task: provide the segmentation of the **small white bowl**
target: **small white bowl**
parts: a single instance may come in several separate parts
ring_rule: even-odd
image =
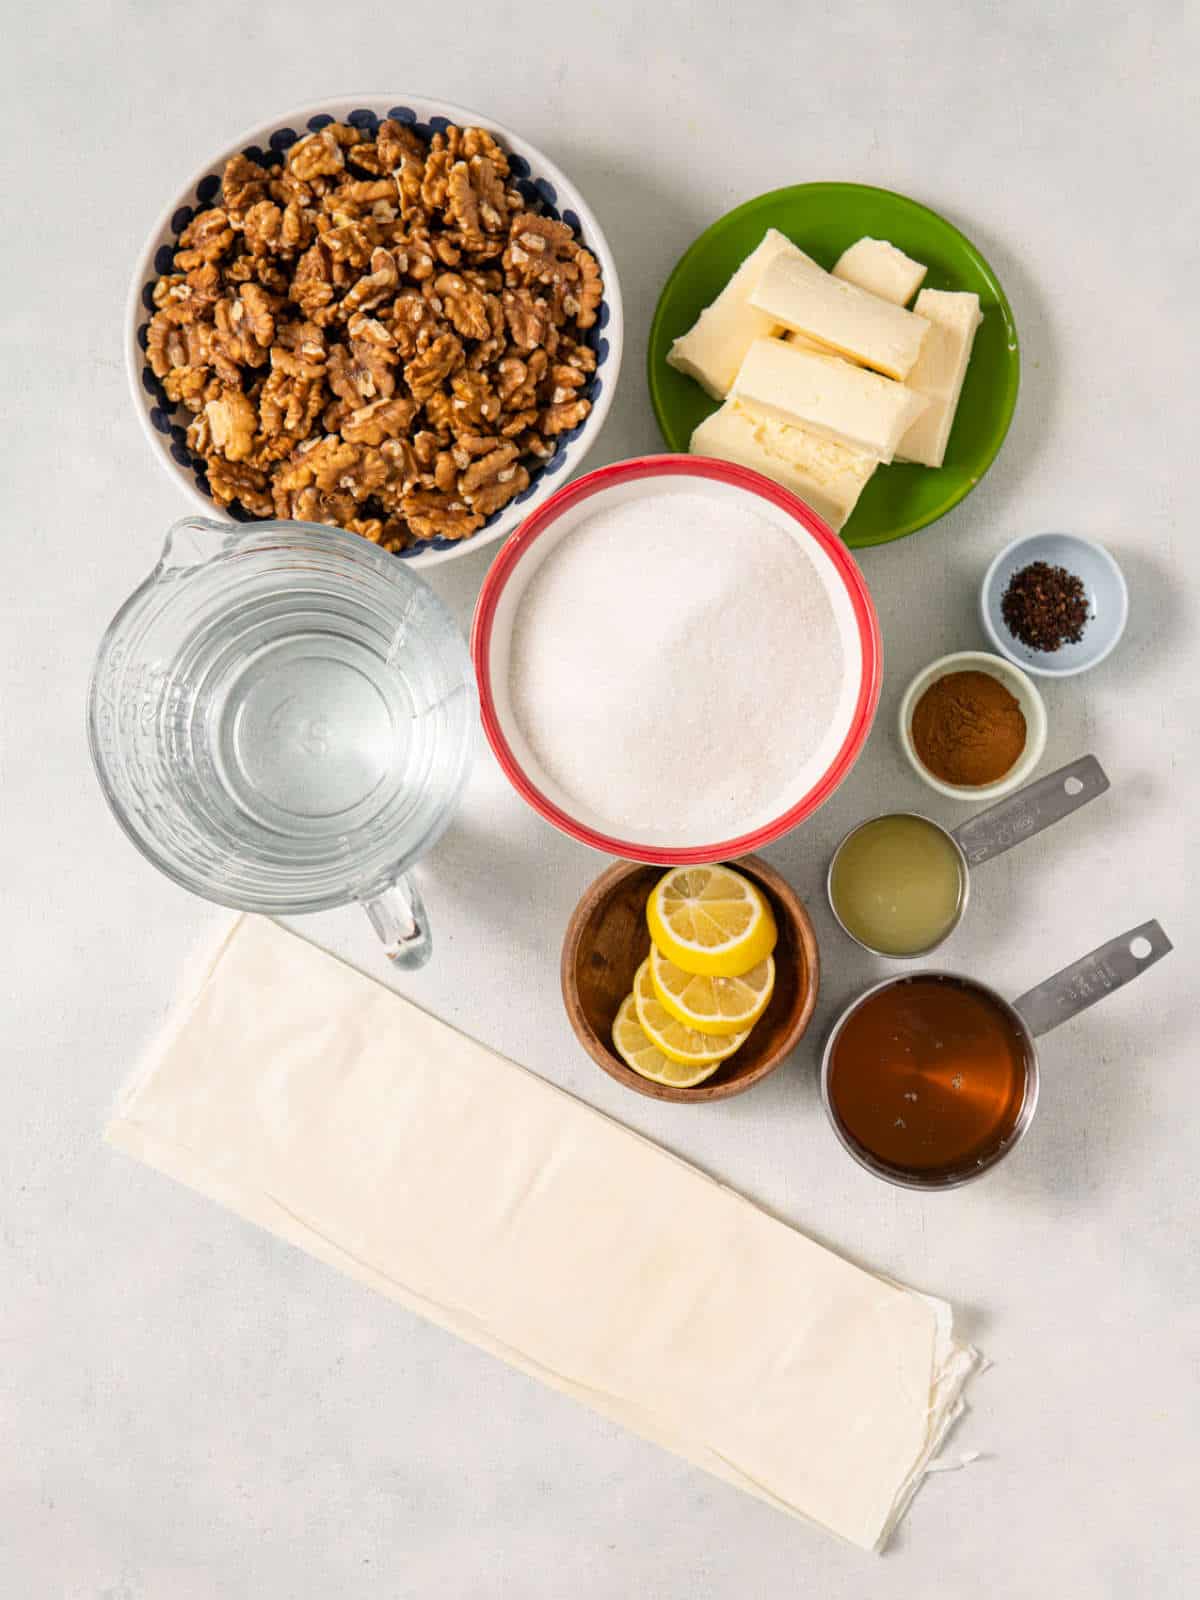
[[[994,801],[1012,793],[1027,781],[1042,758],[1047,740],[1047,717],[1044,703],[1034,683],[1018,666],[989,652],[961,651],[938,658],[915,676],[904,694],[899,711],[899,737],[904,752],[914,770],[930,788],[947,798],[972,801]],[[983,671],[1002,684],[1018,700],[1025,718],[1027,734],[1025,748],[1013,767],[996,783],[978,786],[956,785],[945,783],[932,774],[920,759],[912,741],[911,727],[913,711],[920,697],[934,681],[950,673],[967,670]]]
[[[155,456],[193,502],[207,514],[234,519],[208,495],[206,481],[193,464],[183,431],[191,415],[182,408],[171,408],[147,363],[143,341],[153,306],[148,297],[156,280],[169,266],[175,240],[197,209],[213,202],[226,161],[241,151],[256,159],[280,151],[324,121],[340,120],[366,126],[364,119],[392,116],[426,130],[450,123],[486,128],[514,159],[514,169],[532,202],[569,222],[600,263],[605,295],[591,336],[598,366],[585,391],[593,401],[592,410],[579,428],[562,437],[552,459],[531,472],[531,486],[469,538],[456,541],[439,538],[417,544],[397,556],[422,569],[501,541],[580,467],[600,431],[614,395],[623,349],[622,299],[615,260],[595,215],[567,176],[536,147],[492,117],[446,101],[399,92],[346,97],[310,103],[254,126],[213,156],[182,185],[160,215],[136,261],[126,311],[124,341],[128,376],[135,409]]]
[[[1061,678],[1084,672],[1106,659],[1122,637],[1128,616],[1128,593],[1125,579],[1113,555],[1100,544],[1080,536],[1062,533],[1047,533],[1019,538],[1000,551],[990,565],[981,584],[980,603],[982,625],[995,650],[1033,675]],[[1088,603],[1089,618],[1080,641],[1063,645],[1053,652],[1036,651],[1016,638],[1006,626],[1000,605],[1013,574],[1036,560],[1063,567],[1083,581]]]

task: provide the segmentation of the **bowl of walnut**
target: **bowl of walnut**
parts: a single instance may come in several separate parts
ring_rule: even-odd
[[[286,518],[341,526],[422,567],[502,539],[583,462],[612,400],[623,348],[620,288],[611,251],[591,210],[567,177],[537,149],[495,120],[444,102],[370,97],[312,105],[253,130],[203,169],[164,212],[139,261],[130,296],[126,357],[135,404],[156,455],[196,503],[235,519]]]

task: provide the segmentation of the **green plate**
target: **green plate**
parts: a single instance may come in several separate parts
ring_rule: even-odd
[[[856,239],[867,235],[886,239],[929,268],[923,287],[977,292],[983,314],[943,467],[935,470],[914,465],[888,465],[874,473],[841,535],[855,549],[897,540],[931,524],[965,497],[986,472],[1005,438],[1016,402],[1020,367],[1017,335],[1009,303],[993,271],[978,250],[954,226],[920,204],[888,190],[848,183],[816,183],[779,189],[755,198],[725,215],[696,240],[673,270],[660,296],[648,342],[648,377],[651,399],[662,435],[671,451],[686,451],[694,427],[718,405],[696,382],[670,367],[665,358],[673,340],[687,331],[770,227],[778,229],[828,269]]]

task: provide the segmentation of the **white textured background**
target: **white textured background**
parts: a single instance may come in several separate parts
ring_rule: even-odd
[[[0,319],[5,523],[0,549],[0,1043],[0,1595],[6,1600],[221,1600],[704,1597],[1182,1597],[1197,1592],[1200,1085],[1195,1020],[1195,754],[1197,735],[1196,249],[1194,88],[1200,30],[1194,5],[893,0],[491,5],[5,2]],[[819,1018],[790,1066],[745,1098],[703,1110],[652,1105],[604,1078],[575,1045],[557,999],[557,942],[574,900],[602,863],[525,811],[484,757],[459,821],[420,873],[440,942],[433,967],[399,987],[445,1018],[697,1161],[836,1248],[952,1301],[993,1362],[953,1443],[986,1458],[926,1485],[890,1554],[876,1562],[740,1496],[106,1150],[98,1135],[114,1090],[165,1008],[184,954],[223,914],[160,881],[117,833],[88,771],[81,708],[98,633],[186,505],[147,451],[124,387],[120,319],[132,257],[167,195],[244,126],[327,94],[409,90],[461,101],[519,127],[574,176],[599,213],[620,262],[629,320],[626,373],[592,465],[658,445],[640,367],[659,285],[692,237],[734,203],[786,182],[838,178],[892,186],[935,206],[979,243],[1012,297],[1025,357],[1024,387],[1008,445],[979,492],[930,532],[863,557],[885,631],[888,679],[867,753],[832,804],[769,854],[811,900],[823,945],[826,979]],[[1096,673],[1048,689],[1050,764],[1095,749],[1114,780],[1111,794],[1049,836],[982,870],[951,960],[1014,994],[1113,933],[1158,915],[1178,948],[1165,964],[1045,1042],[1043,1104],[1027,1142],[975,1189],[924,1198],[876,1184],[843,1156],[820,1116],[813,1067],[827,1018],[876,969],[832,928],[818,891],[830,845],[850,823],[883,806],[932,803],[902,763],[891,729],[904,681],[936,652],[979,644],[974,589],[991,553],[1016,534],[1058,526],[1100,537],[1119,555],[1133,594],[1126,642]],[[321,919],[318,934],[382,977],[366,925],[351,910]],[[434,576],[466,624],[487,559],[480,553]]]

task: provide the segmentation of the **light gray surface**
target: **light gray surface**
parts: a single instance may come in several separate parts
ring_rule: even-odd
[[[1199,42],[1195,9],[1182,4],[839,4],[506,6],[12,4],[5,9],[2,266],[5,535],[0,551],[4,1094],[0,1130],[0,1594],[15,1599],[208,1600],[212,1597],[682,1597],[1185,1596],[1197,1586],[1198,1089],[1192,827],[1197,727],[1194,134],[1182,118]],[[592,465],[658,445],[640,369],[649,317],[662,279],[695,233],[735,202],[793,180],[847,178],[887,185],[933,204],[978,241],[1010,293],[1022,338],[1026,379],[1010,440],[985,485],[935,529],[862,559],[881,613],[888,666],[880,717],[865,755],[833,803],[768,854],[810,898],[823,947],[826,981],[816,1025],[788,1068],[742,1099],[699,1110],[628,1097],[577,1049],[557,1001],[557,942],[575,898],[603,863],[540,824],[482,759],[460,819],[420,874],[441,943],[433,967],[397,986],[440,1015],[708,1168],[835,1248],[950,1300],[993,1362],[953,1443],[985,1458],[925,1486],[889,1555],[876,1562],[740,1496],[106,1150],[98,1135],[114,1090],[165,1008],[185,953],[224,914],[179,894],[137,859],[105,812],[86,765],[81,704],[95,638],[185,506],[147,450],[126,394],[118,351],[128,264],[168,190],[241,126],[326,93],[440,92],[520,127],[573,175],[598,209],[623,269],[630,343],[620,395]],[[1082,680],[1043,684],[1052,724],[1044,770],[1094,748],[1114,781],[1111,793],[1042,838],[984,867],[947,960],[1014,995],[1113,933],[1157,915],[1178,948],[1141,981],[1044,1041],[1042,1106],[1023,1148],[977,1188],[925,1197],[881,1186],[849,1162],[822,1123],[813,1068],[827,1018],[883,965],[838,936],[818,897],[828,850],[850,824],[882,806],[915,805],[953,824],[967,809],[932,802],[895,747],[892,721],[907,677],[936,653],[981,644],[975,586],[992,553],[1021,531],[1075,528],[1112,546],[1131,583],[1130,629],[1116,656]],[[312,929],[382,977],[365,921],[347,910]],[[465,623],[487,562],[481,554],[435,575]]]

